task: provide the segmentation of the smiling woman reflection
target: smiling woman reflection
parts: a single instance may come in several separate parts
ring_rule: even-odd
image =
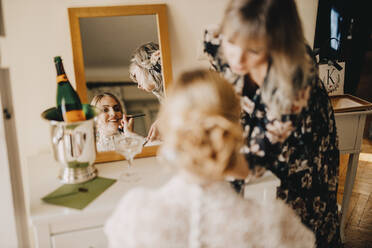
[[[119,132],[125,132],[125,130],[132,131],[133,127],[133,118],[127,119],[123,111],[123,108],[119,100],[113,94],[105,92],[104,94],[95,95],[90,104],[102,110],[97,119],[96,128],[96,146],[98,152],[115,150],[113,139],[113,135]]]
[[[160,103],[164,99],[164,95],[163,78],[161,72],[161,54],[159,49],[159,45],[153,42],[149,42],[140,46],[134,51],[131,59],[131,63],[129,68],[129,72],[131,80],[138,84],[138,88],[147,92],[153,93],[157,97]],[[157,119],[151,126],[148,135],[146,139],[149,141],[159,140],[160,137],[157,125],[158,125]]]

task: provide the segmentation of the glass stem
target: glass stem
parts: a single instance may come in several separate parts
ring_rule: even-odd
[[[133,157],[132,157],[127,160],[128,162],[128,168],[132,166],[133,164]]]

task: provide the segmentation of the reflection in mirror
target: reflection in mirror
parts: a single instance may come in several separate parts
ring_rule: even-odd
[[[130,120],[133,127],[132,131],[146,137],[151,126],[154,122],[159,108],[159,101],[163,96],[163,85],[161,73],[160,52],[158,42],[156,15],[141,15],[137,16],[128,16],[85,18],[80,21],[80,25],[88,100],[93,105],[97,106],[102,111],[97,121],[97,151],[115,150],[111,137],[119,130],[123,130],[124,122],[123,115],[144,114],[144,116]],[[152,142],[145,145],[152,145],[157,143]]]
[[[125,126],[131,127],[128,129],[144,137],[156,133],[152,127],[156,125],[156,121],[160,100],[164,97],[167,87],[172,80],[172,72],[170,60],[170,54],[166,8],[166,4],[156,4],[152,5],[136,5],[96,7],[68,8],[69,14],[71,36],[77,92],[84,103],[90,103],[102,109],[102,114],[97,121],[97,141],[100,142],[105,135],[111,139],[108,143],[112,142],[112,134],[122,129],[125,135]],[[120,160],[124,157],[113,150],[114,144],[110,143],[105,147],[98,147],[96,162],[103,162]],[[136,157],[145,157],[155,155],[158,147],[159,141],[148,142]],[[125,118],[131,115],[142,115],[135,118]]]

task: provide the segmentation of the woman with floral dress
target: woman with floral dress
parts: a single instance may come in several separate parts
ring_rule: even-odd
[[[213,68],[223,74],[234,86],[241,99],[242,112],[241,121],[244,128],[245,144],[242,151],[251,167],[269,169],[282,181],[277,190],[277,197],[282,199],[294,209],[301,218],[303,223],[313,230],[316,235],[317,247],[340,247],[339,218],[337,200],[339,154],[334,114],[328,95],[319,78],[317,68],[311,55],[311,51],[305,42],[301,23],[294,0],[232,0],[226,10],[221,27],[217,30],[206,30],[204,38],[204,49],[211,61]],[[235,180],[234,185],[239,191],[244,182]]]

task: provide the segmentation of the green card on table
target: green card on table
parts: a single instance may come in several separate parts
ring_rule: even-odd
[[[43,201],[47,203],[67,207],[78,209],[83,209],[116,181],[115,179],[104,178],[100,177],[96,177],[96,178],[86,182],[78,184],[67,184],[63,185],[51,193],[42,198]]]

